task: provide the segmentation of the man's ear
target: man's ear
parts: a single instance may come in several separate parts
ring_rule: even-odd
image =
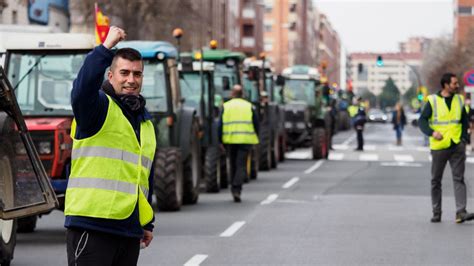
[[[110,81],[111,77],[112,79],[112,74],[111,70],[108,70],[107,75],[108,80]]]

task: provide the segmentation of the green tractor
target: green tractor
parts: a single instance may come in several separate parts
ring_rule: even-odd
[[[276,91],[272,72],[268,61],[264,60],[254,60],[246,59],[245,65],[244,84],[244,88],[249,101],[253,103],[257,110],[259,121],[259,135],[258,158],[260,170],[269,170],[277,167],[278,161],[283,161],[285,149],[285,138],[283,110],[280,105],[282,99]]]
[[[59,204],[46,172],[41,162],[38,152],[30,135],[23,116],[16,99],[13,88],[7,77],[5,72],[0,65],[0,265],[9,265],[13,257],[16,243],[17,223],[17,219],[24,217],[29,217],[48,212],[59,206]]]
[[[214,70],[214,84],[216,92],[216,95],[222,96],[223,101],[230,99],[230,95],[232,87],[237,84],[242,85],[245,89],[245,84],[243,84],[243,61],[245,58],[244,54],[240,52],[234,52],[223,49],[210,49],[203,51],[202,55],[203,61],[214,62],[215,67]],[[248,176],[253,179],[257,179],[258,169],[258,156],[253,148],[251,154],[250,152],[247,166]]]
[[[221,150],[218,135],[218,129],[219,115],[222,110],[222,96],[216,93],[214,82],[214,74],[215,64],[212,62],[205,62],[201,60],[195,60],[203,58],[200,53],[190,54],[192,53],[181,53],[180,58],[179,72],[181,89],[185,100],[184,104],[196,109],[198,114],[203,135],[201,139],[203,170],[203,179],[205,186],[206,192],[219,192],[221,188],[228,188],[226,164],[226,154]]]
[[[329,102],[328,98],[324,94],[324,86],[321,86],[320,79],[320,75],[317,69],[304,65],[295,65],[295,66],[283,69],[282,76],[277,79],[280,85],[284,85],[285,117],[285,128],[287,136],[287,144],[292,148],[306,146],[308,142],[311,143],[313,159],[322,159],[328,157],[329,149],[329,127],[331,120],[327,107]]]
[[[157,150],[154,163],[155,178],[153,187],[158,209],[165,211],[174,211],[179,210],[182,204],[193,204],[197,203],[200,190],[200,185],[202,173],[201,157],[200,127],[198,118],[197,109],[184,104],[186,100],[183,96],[181,89],[177,60],[177,50],[171,43],[159,41],[126,41],[119,43],[119,47],[130,47],[140,51],[144,61],[144,75],[142,87],[142,93],[147,102],[147,109],[150,113],[157,132]]]

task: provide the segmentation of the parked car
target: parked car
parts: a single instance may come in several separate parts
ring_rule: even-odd
[[[383,123],[387,122],[388,118],[387,114],[385,114],[382,110],[373,108],[368,111],[368,121],[371,122],[379,122]]]

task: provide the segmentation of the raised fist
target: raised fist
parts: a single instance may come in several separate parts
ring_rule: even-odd
[[[103,46],[109,49],[113,48],[117,43],[125,39],[126,38],[126,34],[124,30],[120,28],[115,26],[111,26],[109,30],[108,34],[105,41],[104,40]]]

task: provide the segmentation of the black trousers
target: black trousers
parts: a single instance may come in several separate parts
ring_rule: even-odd
[[[462,142],[448,149],[440,150],[431,150],[432,162],[431,172],[432,176],[431,183],[431,194],[433,213],[441,213],[442,209],[442,186],[441,182],[446,164],[449,162],[453,179],[454,193],[456,205],[456,213],[466,212],[467,195],[466,186],[464,181],[465,165],[466,158],[465,149],[465,144]]]
[[[66,234],[68,265],[71,266],[111,266],[120,265],[124,266],[137,265],[140,249],[140,239],[120,236],[96,231],[89,231],[81,229],[74,229],[68,228]]]
[[[252,145],[242,144],[230,144],[226,145],[229,158],[230,162],[230,175],[231,191],[240,193],[242,189],[242,184],[247,174],[246,168],[247,160],[248,155]]]
[[[363,148],[364,143],[363,134],[363,128],[360,129],[356,128],[357,138],[357,149],[362,150]]]

